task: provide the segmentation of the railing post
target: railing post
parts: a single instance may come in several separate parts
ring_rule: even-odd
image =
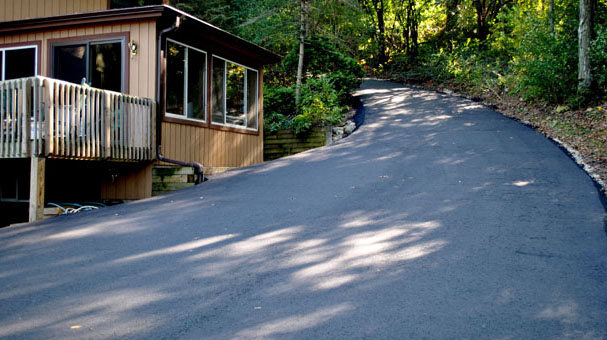
[[[104,134],[105,139],[104,141],[105,151],[104,158],[110,158],[111,156],[111,102],[112,102],[111,98],[111,94],[104,92],[104,120],[105,136]]]
[[[44,214],[45,182],[45,173],[46,159],[32,154],[31,160],[30,175],[30,188],[29,211],[29,222],[33,222],[42,219]]]
[[[55,87],[49,80],[46,79],[42,82],[43,86],[45,116],[44,118],[46,127],[45,148],[45,156],[51,155],[54,151],[54,124],[55,126],[54,118],[55,120],[54,103],[55,99],[54,94],[55,93],[54,88]]]
[[[22,156],[29,157],[33,155],[35,148],[31,148],[31,138],[32,122],[30,117],[31,99],[31,90],[34,87],[27,84],[31,84],[31,79],[23,78],[21,82],[24,99],[22,102],[22,145],[21,150]]]

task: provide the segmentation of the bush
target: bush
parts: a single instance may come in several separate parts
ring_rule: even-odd
[[[607,25],[598,25],[597,30],[596,39],[592,42],[591,59],[595,81],[598,89],[601,95],[607,94]]]
[[[329,40],[321,36],[313,36],[306,40],[304,66],[305,72],[313,77],[319,77],[326,76],[333,85],[339,96],[341,104],[345,104],[349,100],[350,94],[353,90],[359,87],[361,83],[361,78],[365,76],[365,71],[358,61],[341,53]],[[298,46],[295,46],[287,56],[283,60],[283,70],[289,70],[291,74],[296,74],[298,59]]]
[[[293,117],[296,113],[295,94],[295,90],[293,86],[266,86],[264,89],[264,109],[265,113],[264,124],[266,130],[271,131],[276,131],[280,129],[290,128],[290,117]]]
[[[294,86],[284,87],[266,87],[264,96],[265,120],[265,129],[269,131],[276,131],[280,129],[292,128],[296,134],[302,133],[310,129],[315,126],[321,126],[330,123],[337,123],[341,120],[342,115],[346,108],[340,102],[339,97],[339,92],[335,90],[332,81],[338,78],[329,79],[329,77],[309,78],[306,83],[302,85],[299,111],[296,110]]]
[[[304,132],[315,126],[325,125],[329,123],[335,124],[341,120],[346,107],[340,105],[338,93],[333,87],[329,79],[324,77],[320,78],[310,78],[301,88],[300,113],[292,119],[291,126],[297,134]]]
[[[312,37],[306,41],[305,50],[305,66],[306,76],[302,85],[299,107],[295,104],[295,80],[293,76],[296,72],[298,60],[298,50],[295,46],[285,57],[280,65],[276,66],[266,74],[266,85],[264,97],[265,121],[265,128],[270,131],[287,128],[292,128],[296,134],[304,132],[315,126],[337,123],[341,118],[347,104],[351,97],[351,92],[360,86],[362,78],[365,74],[364,70],[355,59],[345,56],[331,43],[323,37]]]
[[[326,75],[327,80],[329,81],[337,93],[340,104],[347,104],[352,92],[360,86],[362,82],[361,78],[360,78],[353,74],[346,71],[335,71],[337,72],[330,73]]]
[[[534,100],[543,100],[549,102],[560,103],[565,101],[574,93],[577,86],[576,65],[577,61],[576,46],[562,36],[551,32],[547,24],[531,16],[520,16],[520,23],[514,33],[519,35],[518,44],[514,45],[512,59],[513,73],[509,80],[513,90],[522,94],[525,99]]]

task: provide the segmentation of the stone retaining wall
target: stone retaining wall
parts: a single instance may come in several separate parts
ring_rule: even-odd
[[[314,128],[309,132],[304,134],[296,135],[294,133],[291,129],[284,130],[280,130],[276,132],[264,132],[264,161],[267,161],[283,157],[301,152],[318,147],[323,146],[327,144],[327,138],[330,142],[331,134],[328,135],[327,128]]]

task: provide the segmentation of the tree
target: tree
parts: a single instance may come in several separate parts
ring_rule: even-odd
[[[458,15],[459,0],[447,0],[445,3],[445,7],[446,17],[445,26],[443,32],[443,34],[451,35],[456,27]]]
[[[303,70],[304,66],[305,46],[305,40],[308,35],[309,31],[309,5],[308,0],[301,0],[300,3],[301,8],[300,11],[300,21],[299,44],[299,55],[297,71],[296,88],[295,98],[298,105],[300,102],[300,97],[302,81]]]
[[[477,29],[477,38],[481,41],[485,41],[490,33],[490,27],[491,23],[495,20],[500,11],[505,4],[505,0],[473,0],[473,5],[475,9],[476,13]]]
[[[378,46],[378,64],[383,65],[387,61],[386,46],[387,44],[385,28],[386,26],[385,22],[386,4],[386,0],[360,0],[362,7],[367,11],[369,18],[372,22],[376,28],[375,33],[375,40]]]
[[[592,83],[592,76],[590,60],[590,54],[589,52],[593,29],[593,18],[594,0],[579,0],[579,16],[578,39],[578,90],[583,91],[588,90]]]

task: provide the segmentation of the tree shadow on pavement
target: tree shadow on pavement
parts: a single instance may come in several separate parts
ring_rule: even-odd
[[[202,185],[174,193],[80,215],[61,217],[27,226],[0,230],[0,338],[127,339],[492,338],[601,338],[607,336],[607,256],[602,221],[605,214],[590,180],[551,143],[537,134],[473,102],[378,81],[366,81],[359,92],[365,107],[365,124],[349,137],[331,146],[219,175]]]

